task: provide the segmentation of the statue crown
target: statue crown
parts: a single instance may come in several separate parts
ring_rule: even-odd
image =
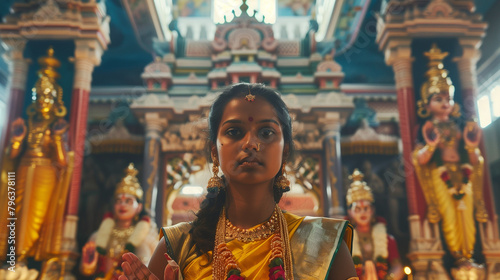
[[[348,207],[350,207],[353,203],[358,201],[365,200],[369,201],[373,203],[374,201],[373,194],[371,188],[367,185],[365,181],[363,181],[364,175],[357,169],[355,169],[352,175],[348,176],[352,181],[352,182],[348,190],[346,198]]]
[[[422,86],[421,91],[421,99],[419,103],[427,104],[429,100],[434,94],[443,93],[448,93],[453,100],[454,93],[454,87],[451,80],[448,76],[448,72],[443,66],[442,62],[444,58],[448,56],[448,52],[443,52],[439,49],[435,43],[434,43],[429,51],[424,53],[425,56],[428,57],[429,61],[428,65],[429,69],[426,73],[427,79]]]
[[[140,185],[136,176],[138,174],[138,170],[135,168],[133,163],[130,163],[128,167],[125,170],[126,175],[121,181],[118,185],[115,191],[115,197],[119,194],[128,194],[132,195],[138,199],[138,200],[142,200],[143,195],[143,191]]]

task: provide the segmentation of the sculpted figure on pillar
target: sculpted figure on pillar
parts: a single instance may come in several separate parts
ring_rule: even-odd
[[[442,233],[448,249],[459,265],[472,263],[473,248],[476,241],[476,230],[475,221],[482,223],[487,222],[488,216],[485,209],[482,190],[483,174],[483,158],[478,147],[482,132],[475,121],[463,121],[460,117],[460,106],[454,102],[454,87],[448,75],[448,71],[444,69],[442,61],[449,53],[443,52],[434,44],[430,51],[424,54],[429,58],[429,69],[426,73],[427,80],[421,87],[421,98],[418,102],[418,115],[426,121],[421,128],[421,142],[413,152],[413,163],[428,206],[427,213],[427,219],[432,223],[441,222]]]
[[[123,273],[121,267],[122,259],[122,255],[127,252],[133,252],[139,257],[141,261],[147,265],[156,246],[158,237],[156,227],[143,207],[143,191],[136,176],[138,172],[131,162],[126,170],[126,175],[117,186],[113,198],[113,207],[112,212],[106,214],[98,230],[90,238],[83,248],[80,269],[81,273],[87,276],[92,276],[96,279],[118,279]]]
[[[60,254],[66,202],[73,163],[73,153],[67,151],[64,136],[68,126],[64,118],[66,110],[62,100],[62,89],[56,82],[60,75],[55,71],[61,64],[54,56],[54,50],[50,48],[46,57],[39,58],[38,62],[42,66],[38,73],[39,78],[33,89],[34,102],[27,108],[28,121],[27,126],[23,119],[19,118],[12,123],[12,136],[6,152],[7,158],[13,161],[18,159],[13,170],[3,170],[3,172],[15,172],[15,186],[11,185],[8,191],[10,200],[14,199],[15,205],[15,213],[8,211],[8,217],[17,218],[15,228],[15,253],[18,261],[24,262],[28,258],[34,257],[38,261],[56,260]],[[7,184],[2,183],[2,188],[7,188]],[[2,210],[8,210],[6,205]],[[7,250],[12,250],[11,244]],[[15,190],[15,195],[10,192]],[[2,253],[2,258],[7,254]]]
[[[352,181],[347,193],[346,199],[350,221],[355,227],[352,254],[357,274],[361,280],[393,279],[402,279],[403,275],[403,269],[399,255],[395,239],[387,233],[387,227],[384,219],[375,215],[374,198],[371,188],[363,181],[364,175],[356,168],[352,175],[349,177]]]

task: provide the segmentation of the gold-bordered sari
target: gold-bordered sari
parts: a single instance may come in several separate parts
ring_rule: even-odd
[[[284,213],[288,227],[292,252],[294,279],[327,279],[332,264],[343,240],[345,241],[351,251],[352,246],[353,230],[348,221],[317,217],[301,217],[288,213]],[[212,279],[212,266],[207,264],[207,255],[197,256],[189,232],[192,224],[186,223],[181,223],[174,226],[162,228],[159,237],[165,237],[167,252],[179,265],[184,279]],[[242,276],[248,279],[268,279],[269,269],[268,265],[271,254],[270,245],[272,236],[267,239],[245,243],[236,239],[226,243],[236,259],[242,271]],[[212,252],[208,252],[210,257]]]

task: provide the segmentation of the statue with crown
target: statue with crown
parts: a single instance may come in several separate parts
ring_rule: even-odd
[[[66,150],[65,136],[68,126],[64,118],[67,112],[62,99],[62,88],[56,83],[59,76],[56,70],[60,65],[60,61],[54,57],[54,50],[50,48],[46,56],[39,59],[38,63],[42,66],[38,73],[39,78],[33,88],[33,103],[27,107],[27,125],[24,119],[19,118],[10,125],[12,129],[10,142],[7,147],[2,170],[2,185],[0,189],[0,196],[4,199],[8,199],[8,206],[1,207],[0,216],[4,221],[15,217],[15,245],[7,239],[3,226],[0,241],[1,258],[8,256],[7,262],[15,255],[16,265],[16,270],[9,272],[0,271],[0,279],[35,279],[39,273],[33,269],[28,269],[28,262],[43,262],[42,272],[39,278],[44,279],[44,271],[49,263],[59,263],[62,275],[64,271],[64,260],[61,256],[64,219],[67,198],[73,166],[73,153]],[[5,173],[15,171],[16,181],[14,186],[6,183]]]
[[[427,218],[430,223],[440,223],[443,237],[457,267],[464,267],[468,270],[475,266],[472,258],[476,239],[476,221],[480,223],[487,222],[488,218],[483,199],[483,168],[484,160],[478,147],[481,136],[481,131],[476,121],[465,121],[460,118],[460,106],[453,101],[454,93],[454,87],[441,61],[449,54],[441,51],[434,43],[429,52],[424,53],[429,59],[429,68],[426,73],[427,79],[421,87],[421,98],[418,102],[418,115],[423,121],[419,138],[420,142],[416,147],[413,153],[413,163],[428,206],[427,213]]]
[[[156,226],[143,207],[143,191],[136,176],[138,172],[131,162],[125,171],[126,175],[117,186],[112,201],[112,211],[106,214],[98,229],[84,246],[82,250],[82,257],[80,265],[80,270],[83,275],[88,276],[92,276],[96,279],[118,279],[123,273],[121,267],[122,259],[122,255],[127,252],[133,252],[147,265],[157,244],[158,238]]]
[[[364,175],[356,168],[352,175],[348,177],[353,180],[347,192],[346,200],[348,209],[349,220],[355,227],[353,239],[352,254],[357,274],[360,280],[395,279],[399,280],[403,278],[403,269],[399,255],[397,244],[393,236],[387,233],[386,221],[381,217],[375,216],[374,197],[371,188],[363,181]]]

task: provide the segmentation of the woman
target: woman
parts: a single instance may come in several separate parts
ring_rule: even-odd
[[[191,223],[182,223],[162,230],[162,237],[147,269],[131,254],[125,254],[123,268],[126,275],[119,279],[175,279],[180,275],[185,279],[349,279],[356,276],[349,250],[342,238],[346,237],[350,244],[352,230],[345,234],[348,223],[344,221],[320,218],[305,218],[282,212],[277,205],[283,193],[289,190],[289,183],[284,174],[285,163],[293,151],[291,119],[285,104],[275,91],[258,84],[240,83],[229,87],[218,97],[212,106],[209,117],[209,141],[214,175],[210,180],[207,188],[208,192],[195,221]],[[219,177],[219,165],[224,175]]]

